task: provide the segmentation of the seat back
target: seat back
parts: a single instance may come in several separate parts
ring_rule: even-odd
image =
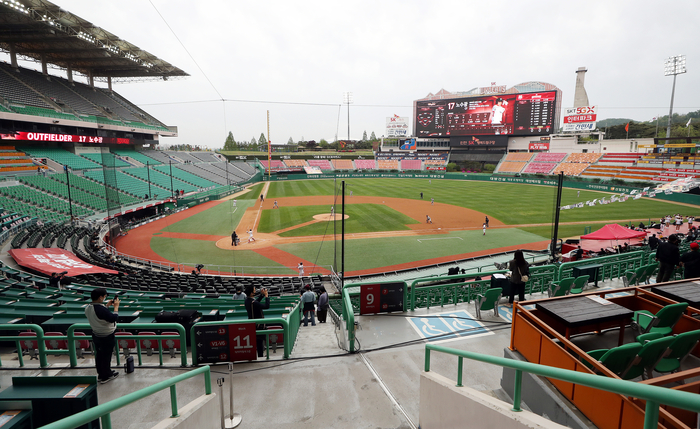
[[[644,278],[645,283],[649,284],[649,279],[653,276],[654,272],[658,269],[659,264],[660,263],[656,262],[645,266],[646,270],[645,271],[645,280]]]
[[[67,341],[62,339],[51,339],[49,340],[45,340],[45,344],[47,349],[52,350],[67,350]],[[53,336],[64,336],[64,334],[60,332],[46,332],[45,335],[46,337]]]
[[[169,332],[162,332],[161,335],[172,335],[177,337],[175,338],[162,339],[161,342],[163,349],[169,351],[171,358],[175,358],[175,350],[177,349],[181,350],[180,342],[179,337],[179,333],[177,332],[167,331]]]
[[[570,290],[571,295],[572,294],[578,294],[582,292],[584,288],[587,284],[590,277],[589,275],[586,275],[582,276],[576,277]]]
[[[26,339],[22,339],[20,342],[22,350],[28,351],[31,350],[38,350],[38,342],[35,340]],[[36,338],[36,333],[32,331],[33,332],[20,332],[19,335],[21,337],[25,337]]]
[[[480,305],[480,310],[490,310],[494,309],[497,303],[501,296],[502,292],[502,288],[492,288],[485,291],[483,296],[484,298]]]
[[[651,376],[651,370],[665,355],[668,351],[669,345],[674,341],[674,337],[664,337],[647,342],[642,346],[641,350],[638,352],[637,357],[627,369],[621,374],[621,378],[628,380],[638,377],[645,374],[646,371],[649,376]]]
[[[671,330],[680,319],[688,306],[687,302],[668,305],[659,310],[656,315],[657,322],[652,329],[652,331],[665,328]]]
[[[601,356],[599,360],[604,366],[614,373],[619,376],[629,367],[643,346],[638,343],[631,343],[610,349]]]
[[[553,297],[564,296],[568,294],[576,278],[566,278],[557,282],[553,282],[550,288],[551,292],[550,296]]]
[[[139,341],[142,350],[145,350],[148,356],[152,356],[151,355],[154,349],[158,347],[157,339],[140,339]],[[147,331],[140,331],[138,335],[156,335],[155,332]]]
[[[133,336],[133,334],[129,332],[116,332],[115,334],[118,346],[123,349],[136,349],[136,344],[135,340],[131,339],[123,338],[118,337],[126,337]]]
[[[669,345],[670,353],[662,361],[657,370],[660,372],[672,372],[679,369],[683,361],[692,351],[700,341],[700,330],[696,330],[683,333],[673,337],[668,337],[673,339],[673,342]]]
[[[89,349],[90,347],[90,342],[87,338],[85,339],[77,339],[75,340],[76,348],[83,349]],[[83,337],[87,337],[85,333],[75,331],[73,336],[79,337],[77,336]]]

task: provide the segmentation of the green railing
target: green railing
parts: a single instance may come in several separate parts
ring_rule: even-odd
[[[644,400],[646,401],[644,429],[654,429],[658,428],[659,406],[664,404],[697,413],[700,412],[700,401],[697,394],[606,377],[537,364],[461,350],[431,344],[427,344],[425,350],[425,372],[430,372],[430,350],[458,356],[457,386],[462,387],[463,359],[465,358],[513,369],[515,370],[515,377],[513,401],[513,411],[521,411],[521,399],[522,377],[523,372],[560,380]]]
[[[37,341],[37,348],[40,367],[44,368],[48,366],[47,355],[48,355],[44,340],[49,339],[55,339],[58,337],[45,337],[43,329],[41,326],[34,324],[18,324],[6,325],[0,325],[0,331],[14,331],[31,330],[35,332],[36,337],[18,336],[0,336],[0,342],[5,341],[14,341],[17,348],[18,359],[20,367],[24,367],[24,363],[20,341],[24,340]]]
[[[200,374],[204,374],[205,380],[205,394],[208,395],[212,394],[211,383],[210,366],[203,366],[163,381],[135,392],[130,393],[106,403],[98,405],[81,412],[41,427],[41,429],[72,429],[86,424],[96,419],[101,419],[101,427],[104,429],[111,429],[111,413],[123,407],[167,388],[170,388],[171,406],[172,417],[179,417],[178,410],[176,390],[176,384],[187,379],[194,377]]]
[[[598,273],[600,280],[618,278],[624,275],[625,271],[633,270],[640,267],[645,264],[644,259],[647,253],[641,250],[632,252],[586,259],[570,262],[562,263],[559,267],[557,280],[561,280],[566,278],[573,277],[573,267],[596,264],[604,266]]]
[[[142,365],[142,360],[141,339],[153,339],[157,340],[160,365],[163,366],[163,349],[161,340],[174,339],[179,339],[181,348],[180,355],[182,368],[188,366],[186,332],[183,326],[178,323],[158,323],[157,325],[152,323],[117,323],[117,329],[137,329],[152,330],[157,329],[163,331],[168,330],[177,331],[179,336],[158,334],[142,334],[125,336],[121,337],[117,336],[115,341],[117,365],[120,365],[119,345],[118,344],[119,340],[133,340],[136,342],[138,365]],[[64,338],[68,340],[71,345],[73,341],[86,340],[85,336],[75,336],[75,330],[80,329],[90,329],[89,323],[79,323],[69,326],[66,337],[47,337],[53,339],[60,339]],[[68,351],[71,367],[77,366],[77,355],[75,347],[69,347]]]
[[[509,270],[496,270],[487,272],[420,278],[412,281],[409,290],[409,305],[408,309],[412,311],[418,308],[430,308],[430,306],[442,306],[446,304],[457,304],[463,302],[468,303],[474,298],[476,294],[482,293],[490,287],[491,279],[484,280],[462,281],[466,278],[480,276],[491,276],[495,274],[500,274],[507,273]],[[439,285],[417,287],[421,284],[447,281],[456,280],[456,283],[441,284]]]
[[[346,328],[348,336],[348,350],[350,353],[354,353],[355,339],[355,330],[354,311],[349,290],[346,286],[342,291],[342,296],[343,310],[342,315],[346,323]],[[360,292],[356,291],[351,294],[355,296],[359,296]]]
[[[67,331],[67,335],[46,336],[42,327],[34,324],[0,325],[0,331],[13,331],[32,330],[36,335],[35,337],[27,336],[0,336],[0,341],[14,341],[17,348],[18,359],[20,367],[24,367],[24,359],[22,352],[21,341],[37,341],[37,350],[40,367],[44,368],[48,366],[47,355],[69,355],[70,367],[77,367],[77,349],[75,345],[77,341],[91,341],[93,337],[75,335],[76,329],[87,330],[91,329],[89,323],[78,323],[70,326]],[[181,347],[181,366],[187,367],[186,333],[182,325],[175,323],[154,324],[144,323],[130,324],[129,323],[117,324],[117,329],[147,329],[172,330],[178,332],[178,336],[161,334],[147,335],[140,334],[127,336],[116,339],[134,340],[136,343],[139,366],[142,362],[140,339],[157,339],[161,367],[163,363],[163,351],[161,339],[179,339]],[[68,349],[47,349],[45,342],[50,340],[67,341]],[[117,365],[120,364],[118,341],[115,342]]]
[[[277,317],[278,318],[247,319],[227,322],[223,321],[203,322],[197,323],[190,328],[191,339],[192,361],[192,365],[198,365],[197,356],[197,338],[196,331],[197,327],[206,326],[214,326],[231,325],[248,323],[272,325],[273,324],[280,324],[284,327],[281,329],[275,329],[257,330],[256,335],[266,335],[266,358],[269,359],[269,343],[269,336],[273,334],[284,334],[283,355],[283,359],[289,359],[292,349],[297,337],[300,323],[300,305],[296,304],[290,311],[287,318]]]

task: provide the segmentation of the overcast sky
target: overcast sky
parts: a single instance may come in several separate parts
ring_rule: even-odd
[[[270,111],[270,136],[274,144],[288,141],[348,138],[348,111],[342,100],[344,91],[354,93],[349,115],[351,139],[361,139],[363,131],[382,136],[389,115],[412,116],[412,101],[441,90],[462,91],[492,84],[512,86],[529,80],[556,84],[563,92],[562,108],[572,106],[577,67],[584,66],[588,69],[585,82],[590,104],[599,106],[599,118],[624,117],[642,121],[668,113],[673,78],[664,76],[664,60],[673,55],[686,54],[688,73],[678,76],[673,112],[683,113],[700,109],[700,46],[695,21],[700,14],[699,0],[665,2],[612,0],[576,2],[560,1],[358,1],[336,2],[332,1],[136,0],[106,1],[84,0],[54,0],[54,3],[186,71],[192,76],[179,80],[116,84],[114,89],[167,124],[179,127],[179,138],[162,139],[165,144],[187,143],[220,149],[229,130],[239,142],[267,133],[266,110]]]

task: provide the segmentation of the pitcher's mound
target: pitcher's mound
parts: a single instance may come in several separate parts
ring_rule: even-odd
[[[342,218],[340,214],[336,214],[332,215],[329,213],[327,214],[323,214],[315,215],[312,217],[316,220],[321,221],[326,221],[341,220],[341,217]],[[344,219],[348,219],[349,217],[350,216],[346,215],[345,214]]]

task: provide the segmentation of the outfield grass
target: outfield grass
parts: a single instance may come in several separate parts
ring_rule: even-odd
[[[503,228],[501,229],[489,229],[485,237],[480,230],[456,231],[445,234],[427,235],[404,237],[361,239],[363,240],[345,240],[346,271],[375,268],[433,258],[443,257],[507,246],[520,245],[527,249],[529,243],[543,241],[542,237],[514,228]],[[334,264],[334,251],[340,264],[340,241],[326,241],[322,243],[298,243],[278,245],[279,249],[299,256],[304,259],[325,267]]]
[[[209,209],[168,226],[162,230],[166,232],[187,233],[214,235],[230,235],[236,225],[238,225],[246,209],[256,204],[256,200],[237,200],[236,207],[232,207],[232,200],[226,200]]]
[[[345,207],[348,218],[345,223],[345,233],[352,233],[407,230],[411,229],[405,225],[420,223],[418,221],[384,205],[370,204],[352,204]],[[314,215],[329,213],[330,206],[295,206],[263,211],[258,229],[261,232],[273,232],[313,220]],[[332,222],[319,222],[278,234],[282,237],[288,237],[332,234],[334,230]],[[336,223],[336,229],[340,231],[341,226],[339,219]]]
[[[254,200],[259,198],[263,188],[264,184],[265,183],[259,183],[249,188],[249,192],[248,192],[237,197],[238,200]]]
[[[435,202],[455,205],[479,211],[508,225],[532,223],[551,223],[556,191],[556,187],[490,182],[482,182],[435,179],[430,183],[428,179],[347,179],[346,184],[346,193],[352,191],[355,196],[381,196],[420,200],[420,192],[424,192],[424,200],[435,198]],[[560,222],[617,220],[658,218],[670,213],[694,214],[696,210],[687,206],[654,199],[641,199],[604,205],[561,211]],[[268,198],[299,196],[333,195],[339,192],[340,182],[331,180],[307,180],[305,181],[271,182]],[[562,205],[583,202],[611,194],[592,191],[581,190],[577,198],[577,190],[564,188],[562,196]]]

